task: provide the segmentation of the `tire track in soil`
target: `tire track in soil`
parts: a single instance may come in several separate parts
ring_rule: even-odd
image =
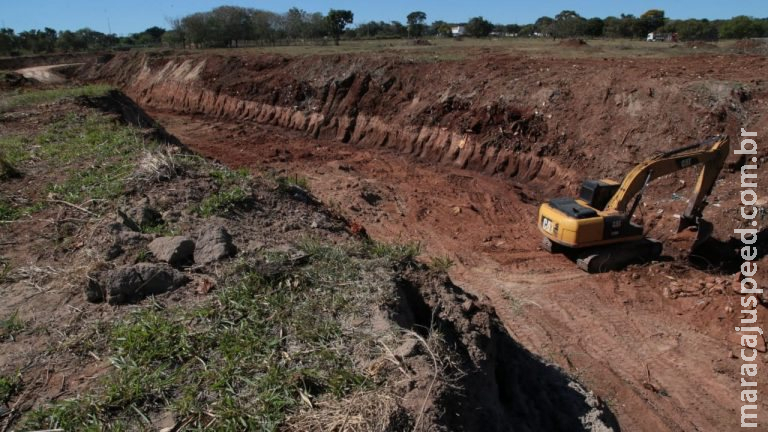
[[[191,149],[234,167],[247,167],[257,172],[269,168],[308,177],[311,190],[326,203],[339,208],[353,220],[362,223],[374,238],[391,241],[419,240],[425,245],[425,256],[449,255],[457,264],[450,272],[455,282],[472,292],[489,296],[511,334],[529,350],[563,367],[609,403],[624,431],[731,431],[738,423],[738,380],[733,363],[721,364],[728,352],[726,343],[703,332],[688,322],[688,316],[661,294],[662,287],[641,279],[633,281],[620,274],[586,275],[567,259],[538,250],[539,234],[533,222],[537,208],[525,197],[536,196],[536,189],[472,172],[415,162],[386,149],[360,147],[309,138],[298,132],[255,123],[237,123],[151,110],[150,114]],[[362,198],[363,191],[381,198],[374,205]]]

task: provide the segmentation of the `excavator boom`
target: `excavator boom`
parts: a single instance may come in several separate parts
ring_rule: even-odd
[[[703,210],[705,199],[710,193],[729,153],[728,137],[716,136],[694,145],[685,148],[686,151],[680,151],[665,153],[650,159],[638,165],[627,174],[613,198],[609,201],[605,208],[605,212],[625,213],[627,206],[634,196],[638,194],[648,182],[680,170],[700,164],[704,165],[694,189],[692,199],[683,217],[690,218],[699,218]],[[700,151],[701,146],[709,147]]]

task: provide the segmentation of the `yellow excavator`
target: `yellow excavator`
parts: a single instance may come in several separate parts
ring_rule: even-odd
[[[591,273],[616,270],[633,263],[650,261],[658,258],[662,251],[662,243],[645,237],[643,227],[632,222],[632,217],[642,198],[644,190],[653,180],[680,170],[699,165],[703,165],[688,206],[681,217],[678,232],[688,229],[697,231],[697,245],[711,234],[711,225],[702,219],[702,212],[707,203],[706,199],[711,191],[730,151],[727,136],[715,136],[698,143],[654,156],[633,168],[620,183],[609,179],[584,181],[578,198],[555,198],[541,204],[538,214],[538,226],[543,235],[542,247],[552,253],[563,252],[574,257],[579,268]]]

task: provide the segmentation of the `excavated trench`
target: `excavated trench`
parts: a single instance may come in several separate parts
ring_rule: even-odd
[[[470,391],[463,396],[448,393],[443,406],[461,414],[460,418],[444,417],[445,427],[475,430],[485,417],[499,428],[529,418],[521,430],[570,430],[597,418],[594,424],[617,428],[610,412],[592,403],[558,370],[542,363],[531,351],[580,376],[599,396],[616,401],[616,413],[623,428],[633,430],[727,430],[734,403],[736,367],[723,359],[727,335],[720,324],[732,318],[725,306],[733,302],[727,284],[691,269],[662,264],[625,273],[586,277],[561,257],[552,257],[538,249],[538,235],[532,223],[537,202],[553,194],[571,194],[583,177],[620,177],[632,164],[651,155],[715,133],[737,134],[742,124],[765,131],[768,120],[756,103],[766,92],[750,68],[735,68],[733,58],[678,58],[644,61],[528,59],[490,54],[459,62],[433,63],[386,57],[344,56],[288,58],[277,56],[175,56],[123,54],[81,68],[80,79],[113,83],[191,149],[229,164],[309,176],[312,189],[326,202],[343,206],[377,238],[424,241],[429,252],[446,254],[457,261],[451,276],[470,291],[488,296],[502,319],[484,333],[469,331],[481,314],[462,312],[455,302],[470,294],[455,294],[450,302],[414,281],[401,282],[402,313],[393,317],[406,329],[440,328],[472,372],[460,383]],[[663,239],[678,220],[680,184],[692,184],[693,175],[682,174],[666,179],[647,196],[640,212],[652,234]],[[714,203],[704,215],[714,223],[718,245],[733,245],[729,235],[738,223],[728,211],[738,206],[738,170],[724,171]],[[695,298],[671,301],[667,295],[669,281],[684,279],[689,285],[726,286],[719,294],[694,304]],[[479,401],[491,411],[474,411],[472,401]],[[729,266],[734,256],[717,247]],[[757,156],[765,161],[766,148]]]
[[[446,367],[439,376],[435,374],[431,364],[436,360],[423,351],[410,355],[411,368],[422,372],[404,395],[402,403],[412,418],[421,417],[421,426],[428,425],[446,430],[483,431],[538,431],[545,430],[594,431],[604,432],[621,430],[616,418],[604,402],[558,367],[543,361],[513,339],[487,301],[465,291],[444,275],[426,275],[404,264],[395,283],[397,290],[393,303],[380,306],[399,327],[427,338],[434,332],[451,351]],[[182,141],[162,127],[141,107],[120,91],[112,91],[104,97],[83,99],[86,104],[114,114],[126,122],[141,128],[152,125],[155,137],[189,150]],[[433,399],[425,410],[424,398]],[[392,425],[396,427],[398,419],[394,417]]]

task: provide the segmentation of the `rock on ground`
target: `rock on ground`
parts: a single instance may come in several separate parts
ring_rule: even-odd
[[[149,243],[148,248],[156,258],[160,261],[166,262],[175,267],[191,262],[194,254],[196,245],[191,239],[183,236],[174,236],[172,237],[160,237]]]
[[[232,242],[232,237],[223,226],[214,225],[202,229],[198,236],[196,247],[194,254],[194,259],[197,264],[206,264],[218,261],[233,256],[237,253],[237,249]]]
[[[189,278],[182,273],[165,265],[146,263],[140,263],[132,266],[123,267],[90,275],[86,290],[87,300],[91,302],[101,302],[105,300],[114,305],[130,303],[140,300],[148,296],[163,293],[180,287],[189,282]]]

